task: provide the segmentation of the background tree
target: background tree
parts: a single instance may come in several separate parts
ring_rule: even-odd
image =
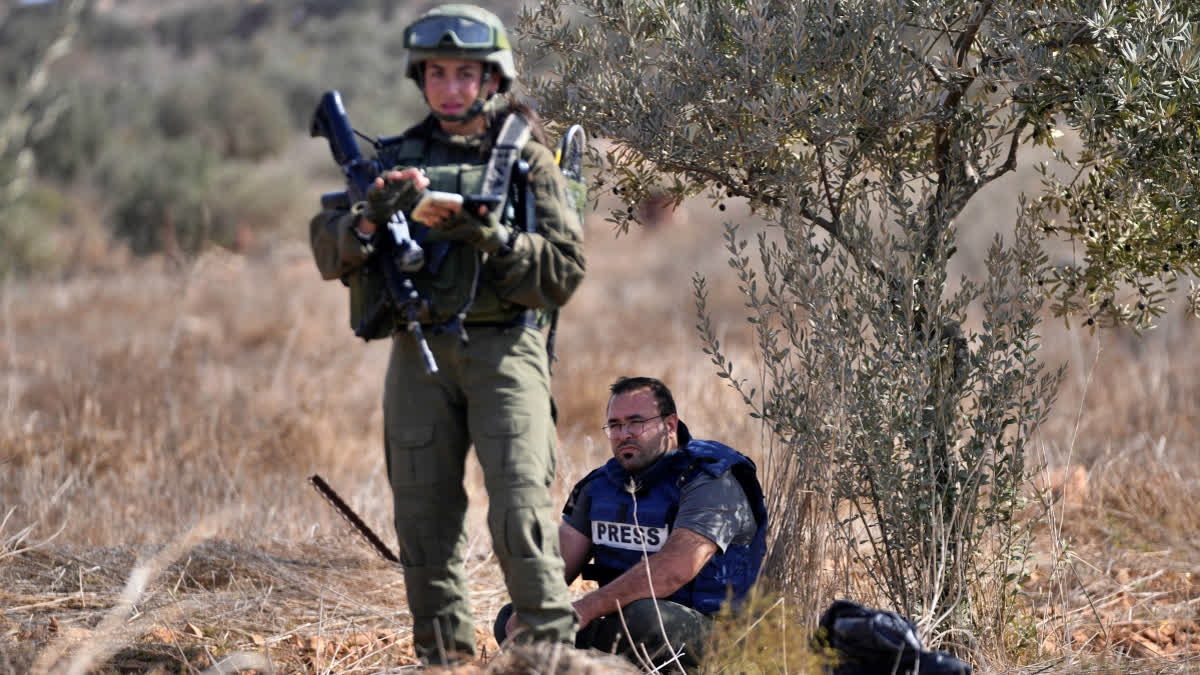
[[[839,2],[604,0],[544,0],[520,20],[528,57],[551,71],[531,86],[550,120],[584,120],[591,132],[612,142],[597,182],[633,204],[651,194],[745,198],[770,227],[759,237],[755,264],[733,224],[725,238],[757,338],[762,383],[751,387],[725,358],[705,309],[706,279],[695,279],[701,335],[718,368],[773,433],[771,468],[777,536],[767,574],[816,610],[836,587],[918,617],[931,640],[969,646],[1004,633],[1022,544],[1014,524],[1029,438],[1052,402],[1057,380],[1036,358],[1043,301],[1064,317],[1080,315],[1087,324],[1152,326],[1182,275],[1196,276],[1200,49],[1196,28],[1200,7],[1191,2],[1111,3],[1106,0]],[[1049,147],[1059,163],[1043,170],[1043,188],[994,216],[1010,234],[992,242],[983,280],[951,281],[947,269],[961,241],[954,222],[967,204],[1005,174],[1034,146]],[[1051,267],[1045,250],[1068,250],[1071,262]],[[633,218],[633,207],[611,215],[621,229]],[[1079,136],[1075,151],[1058,146],[1064,132]],[[1197,313],[1197,293],[1193,283],[1189,308]]]

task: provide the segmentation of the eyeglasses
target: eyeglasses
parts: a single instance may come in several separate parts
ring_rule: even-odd
[[[418,22],[406,29],[404,41],[405,48],[432,49],[443,47],[453,47],[469,49],[510,49],[506,34],[484,23],[467,18],[450,16],[434,16]]]
[[[639,436],[645,429],[645,427],[650,421],[664,417],[663,414],[645,419],[635,419],[624,423],[618,422],[611,422],[602,426],[609,438],[620,438],[627,431],[630,435]]]

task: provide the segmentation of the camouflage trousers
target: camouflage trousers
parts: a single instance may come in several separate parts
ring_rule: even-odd
[[[466,456],[472,441],[483,472],[489,503],[487,520],[497,560],[528,639],[570,642],[577,623],[568,597],[557,536],[556,514],[547,491],[554,477],[556,436],[552,420],[547,359],[542,335],[535,329],[519,326],[470,328],[469,346],[452,333],[427,336],[440,371],[428,376],[413,337],[406,332],[394,336],[384,395],[386,460],[394,501],[394,512],[417,655],[428,663],[439,663],[445,655],[473,656],[476,637],[463,558],[467,538],[466,515],[468,500],[463,483]]]
[[[687,606],[666,600],[641,599],[633,602],[623,608],[620,614],[614,613],[597,618],[576,634],[575,646],[580,649],[596,649],[603,652],[620,654],[637,665],[643,665],[647,657],[656,667],[671,659],[673,654],[680,652],[679,663],[689,670],[697,668],[712,627],[711,618]],[[506,637],[505,626],[513,610],[512,605],[507,605],[500,610],[493,628],[495,637],[501,644]]]

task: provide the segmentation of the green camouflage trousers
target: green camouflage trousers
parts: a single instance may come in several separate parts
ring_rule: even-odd
[[[393,339],[384,397],[387,470],[394,497],[395,519],[418,657],[428,662],[439,662],[441,653],[475,654],[475,630],[468,597],[469,588],[463,562],[467,497],[463,484],[465,459],[472,441],[484,474],[489,501],[488,526],[508,590],[529,640],[573,641],[576,624],[564,579],[555,516],[548,489],[554,475],[556,435],[551,417],[547,358],[542,335],[535,329],[519,326],[469,328],[470,344],[465,346],[454,333],[426,335],[440,370],[436,375],[426,374],[413,336],[400,332]]]

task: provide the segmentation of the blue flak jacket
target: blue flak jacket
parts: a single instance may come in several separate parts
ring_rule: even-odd
[[[646,555],[660,550],[668,532],[673,530],[682,488],[702,472],[717,478],[730,470],[744,490],[757,522],[756,535],[748,545],[730,545],[725,552],[715,554],[693,580],[666,599],[708,614],[715,614],[727,598],[737,607],[757,578],[766,550],[767,512],[753,461],[727,446],[713,441],[691,440],[684,448],[666,455],[637,478],[635,491],[630,491],[632,478],[614,458],[584,478],[581,484],[590,497],[594,562],[584,570],[584,578],[606,584],[636,564]]]

